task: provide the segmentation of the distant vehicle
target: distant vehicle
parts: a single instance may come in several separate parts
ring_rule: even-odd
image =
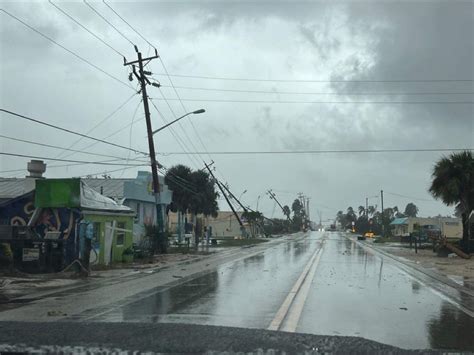
[[[367,238],[363,235],[358,235],[357,238],[357,240],[364,240]]]
[[[330,227],[330,229],[328,230],[332,231],[336,231],[336,225],[335,224],[331,224]]]
[[[367,232],[364,234],[364,238],[373,238],[375,237],[375,233],[371,232]]]

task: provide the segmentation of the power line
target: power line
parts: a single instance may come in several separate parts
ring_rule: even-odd
[[[327,80],[305,79],[270,79],[248,78],[227,77],[209,76],[190,75],[176,74],[170,74],[156,73],[156,75],[190,78],[213,80],[239,81],[262,82],[293,82],[312,83],[310,82],[319,83],[406,83],[423,83],[446,82],[470,82],[474,81],[474,79],[403,79],[399,80],[395,79],[381,80],[347,80],[339,79]]]
[[[172,80],[170,74],[169,76],[168,71],[161,57],[159,58],[164,70],[168,77],[168,79],[183,109],[184,113],[188,112],[187,111],[186,107],[184,105],[183,101],[180,96]],[[188,121],[190,122],[193,129],[200,142],[201,145],[204,149],[207,152],[207,149],[200,135],[191,119],[188,116]],[[207,155],[212,161],[212,157],[207,153]],[[194,149],[196,149],[193,144],[192,144]]]
[[[469,105],[474,104],[474,101],[299,101],[277,100],[247,100],[225,99],[209,99],[187,98],[181,98],[180,100],[184,101],[203,102],[210,102],[233,103],[241,103],[276,104],[387,104],[422,104],[463,104],[461,105],[467,104]],[[179,99],[166,99],[169,100],[176,101]]]
[[[124,107],[136,94],[137,93],[133,93],[128,99],[106,116],[90,129],[84,134],[88,135],[98,127],[110,118],[112,117]],[[80,137],[70,145],[69,144],[68,149],[72,148],[74,146],[81,141],[84,137]],[[89,145],[89,146],[85,148],[89,148],[95,145],[94,143],[93,145]],[[62,154],[63,153],[59,153],[57,157],[61,156]],[[74,154],[72,154],[65,156],[67,157],[72,155]],[[140,104],[141,100],[139,103]]]
[[[0,152],[0,155],[11,156],[28,158],[44,160],[48,160],[66,162],[71,162],[85,164],[109,165],[133,166],[144,166],[144,164],[133,164],[113,163],[109,163],[97,161],[86,161],[78,160],[60,159],[56,158],[44,157],[28,155],[18,154],[16,153]]]
[[[175,118],[179,117],[175,114],[175,113],[169,102],[160,90],[159,89],[160,95],[161,93],[163,99],[162,99],[167,105],[170,111]],[[186,131],[182,125],[178,120],[177,124],[181,129],[188,142],[192,145],[192,141],[189,137]],[[184,147],[186,148],[187,152],[191,152],[185,141],[180,138],[179,139]],[[150,97],[150,101],[160,115],[164,120],[164,116],[162,116],[160,112],[156,106],[153,101],[155,99],[151,98]],[[191,154],[189,159],[194,159],[193,163],[194,163],[196,167],[198,167],[200,162],[197,158],[191,158],[192,156]],[[197,150],[194,146],[192,147],[196,150]]]
[[[144,36],[133,27],[120,15],[107,3],[103,0],[103,3],[117,16],[125,23],[138,35],[151,47],[156,49]]]
[[[96,153],[87,151],[77,150],[59,146],[27,140],[3,135],[0,135],[0,138],[2,138],[20,142],[35,145],[51,148],[64,150],[66,151],[70,151],[78,153],[96,156],[106,157],[119,159],[122,160],[127,160],[127,158],[123,158],[111,155]]]
[[[129,170],[134,168],[136,167],[130,166],[132,167],[128,167],[111,170],[104,171],[90,174],[87,174],[79,176],[80,178],[85,177],[97,175],[102,175],[106,174],[123,170]],[[48,168],[50,168],[49,166]]]
[[[122,57],[125,57],[125,55],[121,53],[116,49],[101,38],[94,33],[81,23],[57,5],[52,2],[52,0],[49,0],[49,3],[74,22],[86,31],[105,45],[116,53]]]
[[[72,163],[70,164],[48,165],[48,170],[54,168],[60,168],[67,167],[85,165],[82,163]],[[6,170],[0,171],[0,173],[19,172],[24,172],[25,170],[25,168],[20,168],[22,169],[16,169]],[[98,161],[98,163],[105,163],[117,161],[122,161],[125,159],[114,159],[110,160]],[[123,169],[121,168],[119,169],[117,169],[117,171]],[[140,160],[136,160],[141,162],[143,162]]]
[[[183,139],[177,134],[172,126],[169,127],[171,133],[176,140],[185,154],[186,153],[190,150],[189,149],[186,145]],[[163,115],[159,110],[151,98],[150,97],[150,101],[157,112],[165,123],[169,123],[168,122]],[[195,156],[187,154],[189,159],[195,166],[195,167],[199,167],[199,163],[200,163]],[[185,130],[181,127],[183,131]]]
[[[84,4],[86,5],[101,18],[109,25],[126,40],[133,46],[135,46],[135,44],[126,36],[119,30],[109,21],[102,15],[93,7],[85,0],[83,0]]]
[[[35,119],[4,109],[0,109],[0,112],[4,112],[11,115],[33,122],[50,127],[56,129],[60,130],[76,135],[96,141],[102,143],[117,147],[128,150],[130,150],[136,153],[141,153],[147,155],[149,154],[135,149],[131,149],[127,147],[117,144],[100,139],[96,138],[80,133],[64,128]]]
[[[438,95],[474,95],[474,92],[389,92],[385,93],[369,92],[306,92],[284,91],[266,90],[244,90],[236,89],[214,88],[193,87],[185,86],[175,86],[175,88],[189,90],[210,91],[225,92],[248,93],[276,94],[307,95],[353,96],[415,96]],[[173,86],[164,85],[160,86],[166,88],[170,88]]]
[[[137,106],[133,114],[132,119],[130,126],[129,137],[129,148],[131,148],[132,142],[133,122],[134,123],[136,115],[138,111],[138,106]],[[128,162],[130,157],[130,153],[132,152],[129,151],[126,160],[128,164]],[[125,170],[124,168],[120,176],[122,176]],[[139,104],[140,104],[142,100],[141,100]]]
[[[411,196],[403,195],[401,194],[388,192],[384,190],[384,193],[395,196],[409,199],[414,200],[427,202],[438,203],[434,200],[432,200],[426,199],[413,197]]]
[[[9,16],[22,24],[29,29],[33,31],[51,42],[69,53],[87,64],[97,70],[104,74],[128,88],[133,88],[118,78],[99,67],[83,57],[62,45],[53,39],[37,29],[28,24],[24,21],[15,16],[4,9],[0,9],[2,11]]]
[[[474,148],[422,148],[418,149],[415,148],[411,149],[369,149],[347,150],[312,150],[290,151],[213,151],[209,154],[222,155],[253,155],[264,154],[268,155],[291,154],[321,154],[344,153],[387,153],[410,152],[444,152],[474,150]],[[156,153],[164,156],[173,155],[177,155],[184,154],[181,152],[162,152],[160,153]],[[203,154],[203,152],[192,152],[188,154]]]

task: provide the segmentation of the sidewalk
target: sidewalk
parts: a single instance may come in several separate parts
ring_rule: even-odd
[[[428,271],[436,273],[448,278],[456,283],[469,289],[474,291],[474,258],[468,259],[463,259],[457,256],[451,257],[439,257],[433,252],[431,248],[425,249],[419,249],[417,254],[414,249],[410,249],[408,245],[404,245],[399,243],[386,243],[380,244],[369,242],[365,242],[372,247],[390,254],[406,262],[414,264],[428,270]]]
[[[93,268],[89,277],[81,277],[73,272],[41,274],[29,274],[18,272],[12,274],[0,273],[0,311],[12,308],[19,304],[24,303],[61,291],[71,291],[75,289],[91,288],[98,287],[121,280],[125,281],[131,279],[155,273],[161,271],[174,269],[179,270],[187,265],[196,263],[207,259],[224,258],[250,246],[233,246],[221,247],[203,245],[195,249],[191,247],[188,251],[183,248],[183,252],[171,249],[170,253],[155,255],[151,260],[146,258],[137,260],[129,264],[115,264],[105,268],[101,267]]]
[[[48,293],[86,285],[91,285],[105,280],[110,281],[114,279],[145,273],[152,273],[164,269],[172,268],[180,265],[193,263],[217,254],[225,254],[239,248],[233,247],[221,248],[217,247],[213,248],[201,247],[196,250],[191,250],[190,253],[175,253],[155,255],[152,260],[148,259],[141,259],[129,264],[115,264],[109,267],[96,269],[93,267],[89,277],[81,277],[73,272],[40,274],[28,274],[20,272],[6,273],[0,273],[0,310],[11,307],[5,307],[7,303],[24,303],[21,299],[30,300],[37,297],[43,296]]]

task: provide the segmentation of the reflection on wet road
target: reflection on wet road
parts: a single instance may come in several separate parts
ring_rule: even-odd
[[[303,299],[301,317],[297,316],[296,332],[317,334],[358,336],[405,348],[442,348],[474,350],[474,319],[427,286],[397,267],[390,259],[362,247],[338,233],[312,232],[308,237],[271,248],[257,255],[239,261],[223,264],[216,271],[136,300],[91,319],[97,321],[174,322],[235,326],[253,328],[267,328],[316,252],[321,248],[320,257],[310,280],[307,295]]]

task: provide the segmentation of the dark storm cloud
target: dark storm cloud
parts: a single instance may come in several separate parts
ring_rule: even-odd
[[[111,5],[157,47],[171,73],[254,78],[342,79],[367,80],[473,78],[473,3],[445,2],[351,2],[347,3],[317,2],[243,2],[190,1],[184,2],[118,2]],[[207,114],[193,120],[208,150],[350,149],[473,146],[473,105],[404,105],[359,103],[339,104],[252,104],[185,101],[186,109],[205,107]],[[127,98],[130,90],[83,63],[1,13],[2,105],[81,131],[89,129]],[[236,190],[250,189],[245,197],[252,201],[267,188],[296,189],[311,194],[314,202],[344,209],[351,203],[355,207],[364,201],[364,197],[383,186],[390,191],[428,198],[426,191],[432,164],[440,155],[345,155],[322,156],[214,156],[216,164]],[[6,8],[53,38],[121,79],[126,80],[129,72],[122,66],[122,59],[84,31],[47,3],[4,3]],[[188,78],[173,78],[176,85],[227,89],[348,93],[353,92],[420,92],[473,91],[472,83],[321,83],[315,84],[208,81]],[[472,101],[472,95],[456,96],[326,96],[207,92],[179,89],[182,98],[212,99],[340,101],[344,102],[426,100],[455,100]],[[135,56],[133,47],[82,3],[60,2],[60,6],[130,58]],[[43,141],[47,136],[49,143],[67,146],[71,138],[34,128],[21,122],[1,119],[2,133]],[[136,43],[144,53],[151,53],[148,44],[122,22],[101,2],[91,2],[94,6]],[[93,133],[103,138],[113,129],[130,123],[139,98]],[[128,144],[130,137],[134,148],[146,149],[143,126],[138,125],[129,137],[129,129],[112,139],[116,142]],[[168,130],[157,137],[157,145],[161,151],[180,151],[175,138]],[[179,126],[174,127],[188,147],[194,145],[202,151],[188,120],[182,120],[185,135]],[[77,168],[49,170],[49,176],[69,176],[95,172],[101,169],[88,166]],[[195,167],[188,156],[163,156],[163,163],[168,166],[181,162]],[[2,150],[31,153],[31,147],[2,141]],[[0,158],[2,170],[24,166],[26,162]],[[175,116],[163,101],[155,101],[161,113],[169,120]],[[443,206],[423,206],[422,213],[436,214]],[[177,115],[184,110],[177,100],[169,103]],[[152,117],[154,126],[164,123],[153,108]],[[36,152],[52,157],[59,152],[39,148]],[[177,98],[171,88],[162,88],[167,98]],[[159,62],[152,62],[153,72],[164,73]],[[272,202],[261,199],[262,208],[272,209]],[[403,161],[403,169],[393,169],[393,161]],[[166,76],[160,76],[161,84],[170,85]],[[110,153],[122,156],[124,152],[111,149]],[[154,90],[149,96],[160,98],[159,93]],[[9,80],[13,74],[19,80]]]

